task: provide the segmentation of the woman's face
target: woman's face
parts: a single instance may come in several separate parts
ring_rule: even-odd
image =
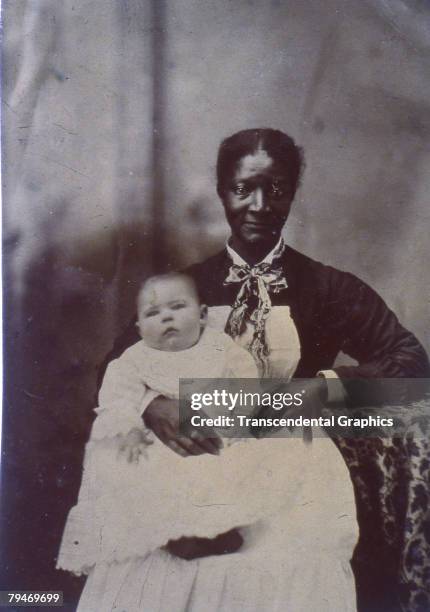
[[[233,242],[245,248],[266,246],[273,247],[279,239],[282,229],[289,214],[293,197],[290,181],[284,165],[273,159],[265,150],[261,149],[240,159],[231,177],[223,187],[222,198],[227,220],[231,228],[233,236]]]

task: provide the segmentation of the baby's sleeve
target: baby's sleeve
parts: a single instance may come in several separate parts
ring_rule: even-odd
[[[123,356],[113,361],[107,368],[99,394],[99,404],[95,411],[97,416],[94,422],[91,434],[91,440],[98,440],[113,437],[120,434],[126,435],[133,428],[144,428],[142,417],[143,412],[149,404],[159,393],[149,388],[140,377],[138,370],[133,361]]]

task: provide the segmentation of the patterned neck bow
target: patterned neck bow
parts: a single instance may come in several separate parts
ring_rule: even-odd
[[[266,340],[265,324],[271,309],[271,301],[269,292],[277,293],[288,287],[281,265],[278,261],[284,250],[284,245],[282,242],[274,253],[272,262],[262,262],[252,267],[247,264],[242,265],[232,264],[224,284],[242,283],[226,324],[225,332],[234,338],[244,333],[247,321],[253,326],[253,337],[249,345],[249,349],[259,368],[260,373],[264,378],[269,375],[268,361],[267,359],[269,352]]]

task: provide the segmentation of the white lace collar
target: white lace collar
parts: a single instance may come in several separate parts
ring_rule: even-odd
[[[277,258],[281,255],[285,248],[285,244],[282,235],[279,240],[270,252],[266,255],[262,261],[258,262],[253,265],[258,265],[264,263],[272,264],[273,259]],[[247,266],[249,265],[227,242],[226,247],[227,252],[231,259],[234,264],[242,266]]]

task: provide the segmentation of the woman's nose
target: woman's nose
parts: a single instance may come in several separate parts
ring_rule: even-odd
[[[260,186],[259,188],[255,189],[253,193],[252,201],[250,207],[253,211],[258,211],[256,212],[262,211],[265,209],[266,203],[266,197],[264,191]]]

